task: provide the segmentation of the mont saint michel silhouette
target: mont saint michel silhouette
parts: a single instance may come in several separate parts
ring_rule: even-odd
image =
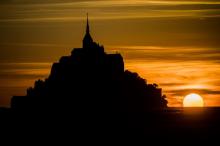
[[[26,96],[14,96],[11,100],[11,108],[7,109],[0,109],[0,114],[1,118],[0,122],[2,134],[3,127],[10,132],[10,138],[12,133],[16,133],[16,137],[22,132],[28,135],[39,133],[37,140],[40,136],[53,137],[53,141],[63,136],[72,136],[70,141],[74,143],[79,137],[85,141],[89,139],[100,141],[103,138],[108,139],[106,142],[112,141],[114,136],[120,139],[125,138],[127,143],[130,137],[141,137],[148,138],[148,142],[152,139],[154,143],[162,138],[176,140],[183,141],[183,136],[186,140],[200,138],[204,139],[211,137],[220,131],[220,108],[208,108],[204,113],[196,115],[192,114],[185,114],[183,108],[178,109],[167,107],[166,96],[162,95],[162,89],[158,88],[157,84],[148,84],[146,80],[142,78],[136,73],[124,69],[124,64],[123,57],[119,54],[108,54],[104,52],[104,47],[94,42],[90,34],[90,28],[87,14],[86,32],[83,39],[82,48],[74,48],[70,56],[64,56],[60,58],[59,62],[53,63],[50,74],[45,80],[37,80],[33,87],[28,88]]]
[[[124,69],[124,64],[123,57],[119,54],[108,54],[104,52],[104,47],[93,41],[93,40],[90,34],[89,20],[87,15],[86,31],[83,39],[82,48],[74,48],[70,56],[62,56],[58,63],[53,64],[49,77],[44,81],[40,80],[36,81],[34,86],[27,89],[27,96],[14,96],[11,101],[11,108],[15,110],[32,111],[42,111],[54,109],[73,111],[111,111],[115,112],[132,111],[144,111],[155,108],[163,108],[167,107],[167,102],[162,94],[162,89],[158,88],[156,84],[149,84],[137,74]]]

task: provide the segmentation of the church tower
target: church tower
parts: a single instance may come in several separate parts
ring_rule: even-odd
[[[88,12],[87,14],[87,22],[86,29],[86,33],[83,39],[83,48],[88,48],[92,46],[93,42],[93,40],[90,34],[89,22],[88,17]]]

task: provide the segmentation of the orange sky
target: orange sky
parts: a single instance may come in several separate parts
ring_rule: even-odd
[[[4,0],[0,2],[0,106],[8,106],[11,95],[24,95],[26,88],[33,85],[36,79],[47,77],[52,63],[58,60],[60,56],[70,54],[72,48],[80,47],[85,27],[85,13],[89,12],[91,28],[91,32],[94,40],[104,45],[107,52],[120,52],[124,56],[126,68],[137,72],[150,83],[158,83],[168,97],[169,102],[169,106],[181,106],[183,97],[188,93],[193,92],[199,93],[205,100],[205,106],[220,106],[220,82],[219,78],[220,72],[220,45],[219,41],[220,27],[220,1],[196,0],[191,1],[181,0],[162,0],[158,1],[154,0],[149,1],[145,0],[89,0],[78,1],[76,0],[65,0],[61,2],[54,0],[12,0],[14,1]]]

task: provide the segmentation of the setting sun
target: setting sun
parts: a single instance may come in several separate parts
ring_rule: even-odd
[[[202,97],[200,95],[193,93],[192,94],[188,94],[187,97],[186,95],[183,101],[183,107],[203,107],[204,106],[204,102]]]

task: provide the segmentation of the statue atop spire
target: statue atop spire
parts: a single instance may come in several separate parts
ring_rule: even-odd
[[[86,29],[86,33],[83,40],[83,48],[87,48],[93,44],[93,40],[90,34],[89,23],[88,16],[88,12],[87,15],[87,22]]]

